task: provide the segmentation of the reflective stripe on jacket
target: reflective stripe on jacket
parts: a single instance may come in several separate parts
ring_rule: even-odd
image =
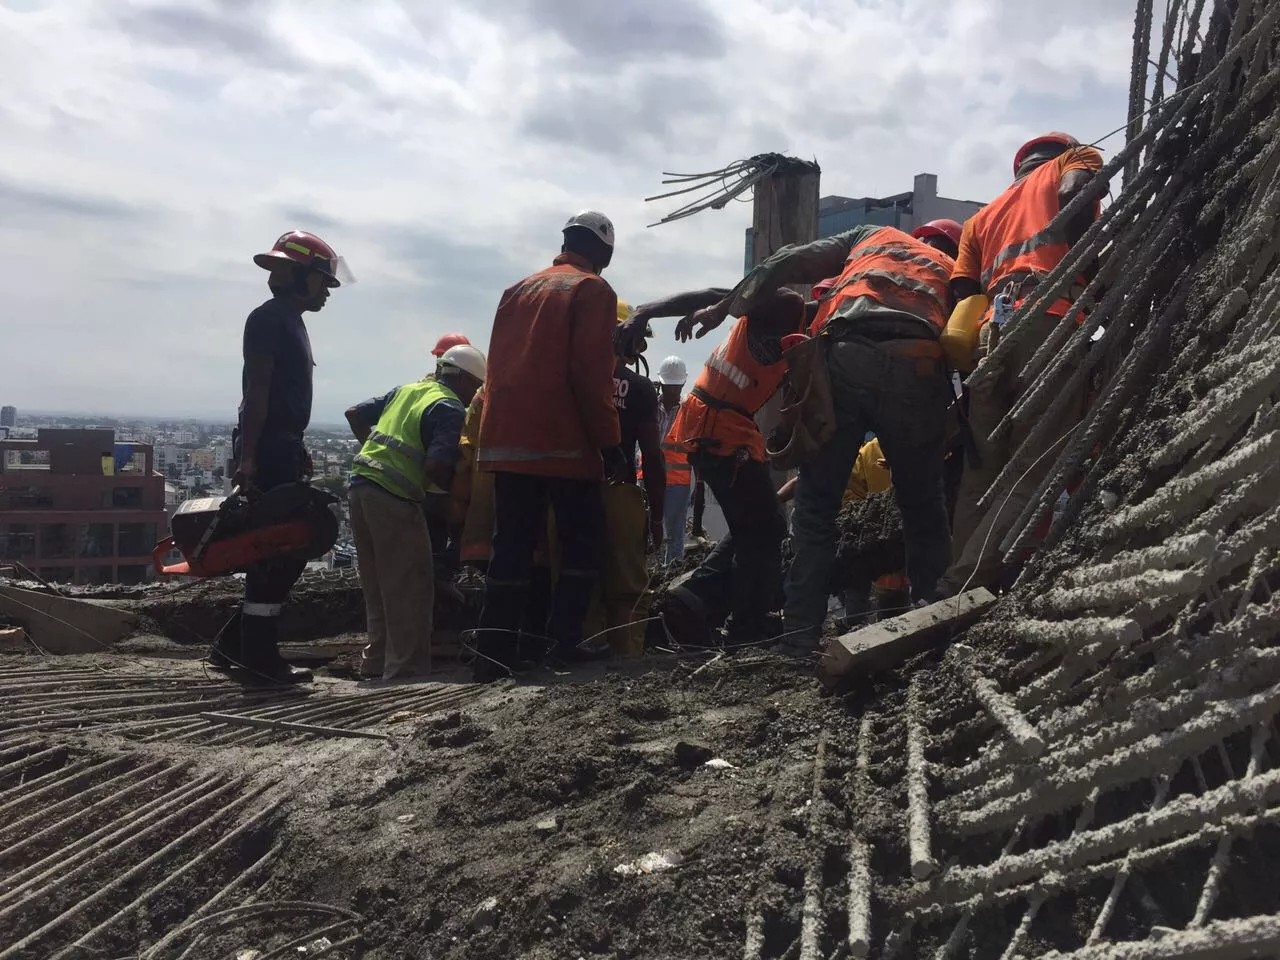
[[[833,288],[824,298],[810,330],[816,334],[839,309],[842,302],[859,297],[867,297],[887,308],[916,316],[928,322],[941,332],[951,311],[950,279],[954,262],[948,255],[893,227],[886,227],[876,231],[850,250],[843,270]]]
[[[398,388],[355,458],[352,473],[374,482],[395,496],[414,501],[421,500],[427,492],[445,493],[427,479],[425,468],[428,457],[422,443],[421,426],[422,417],[435,403],[445,399],[460,402],[452,390],[434,379],[425,379]]]
[[[1050,224],[1061,210],[1058,193],[1062,178],[1060,163],[1047,162],[1013,184],[974,216],[966,226],[981,252],[981,273],[978,284],[989,298],[1001,292],[1002,281],[1015,275],[1030,276],[1041,279],[1055,268],[1071,249],[1068,239],[1060,229],[1050,229]],[[1072,302],[1066,298],[1059,298],[1046,312],[1056,316],[1064,316]]]
[[[787,370],[785,361],[766,364],[755,359],[748,345],[748,316],[737,320],[728,337],[710,356],[699,375],[692,392],[685,397],[666,439],[687,451],[693,446],[701,446],[714,455],[731,456],[744,448],[754,460],[764,461],[765,440],[753,418],[777,389]]]

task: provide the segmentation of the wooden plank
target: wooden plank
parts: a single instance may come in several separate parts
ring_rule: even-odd
[[[102,652],[130,633],[136,620],[132,614],[91,600],[77,599],[14,587],[0,586],[0,610],[23,627],[36,645],[48,653],[64,654]]]
[[[958,631],[965,629],[996,601],[996,597],[983,587],[864,627],[837,638],[831,643],[819,668],[819,678],[825,686],[831,687],[846,679],[890,669],[910,657],[950,641]]]

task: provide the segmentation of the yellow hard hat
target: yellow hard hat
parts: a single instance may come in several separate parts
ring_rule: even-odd
[[[633,308],[625,301],[618,299],[617,304],[617,319],[619,323],[624,322],[632,316]]]

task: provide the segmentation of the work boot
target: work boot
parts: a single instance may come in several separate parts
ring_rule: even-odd
[[[309,682],[313,679],[312,671],[294,668],[280,655],[278,643],[279,617],[242,616],[240,630],[242,654],[239,665],[243,668],[246,681],[253,684],[281,685]]]

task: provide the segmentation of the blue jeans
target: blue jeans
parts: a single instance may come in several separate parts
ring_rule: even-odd
[[[681,485],[668,485],[665,490],[664,505],[664,515],[665,537],[662,560],[664,564],[670,564],[683,558],[686,532],[685,527],[691,492],[691,485],[687,483]]]
[[[801,465],[792,518],[794,557],[786,581],[785,630],[799,640],[818,638],[826,614],[837,535],[835,522],[847,483],[867,430],[875,431],[891,470],[895,495],[902,515],[907,564],[913,599],[936,599],[936,584],[950,562],[950,536],[942,481],[948,392],[941,361],[903,356],[891,346],[851,337],[832,342],[828,359],[838,431],[809,462]]]

